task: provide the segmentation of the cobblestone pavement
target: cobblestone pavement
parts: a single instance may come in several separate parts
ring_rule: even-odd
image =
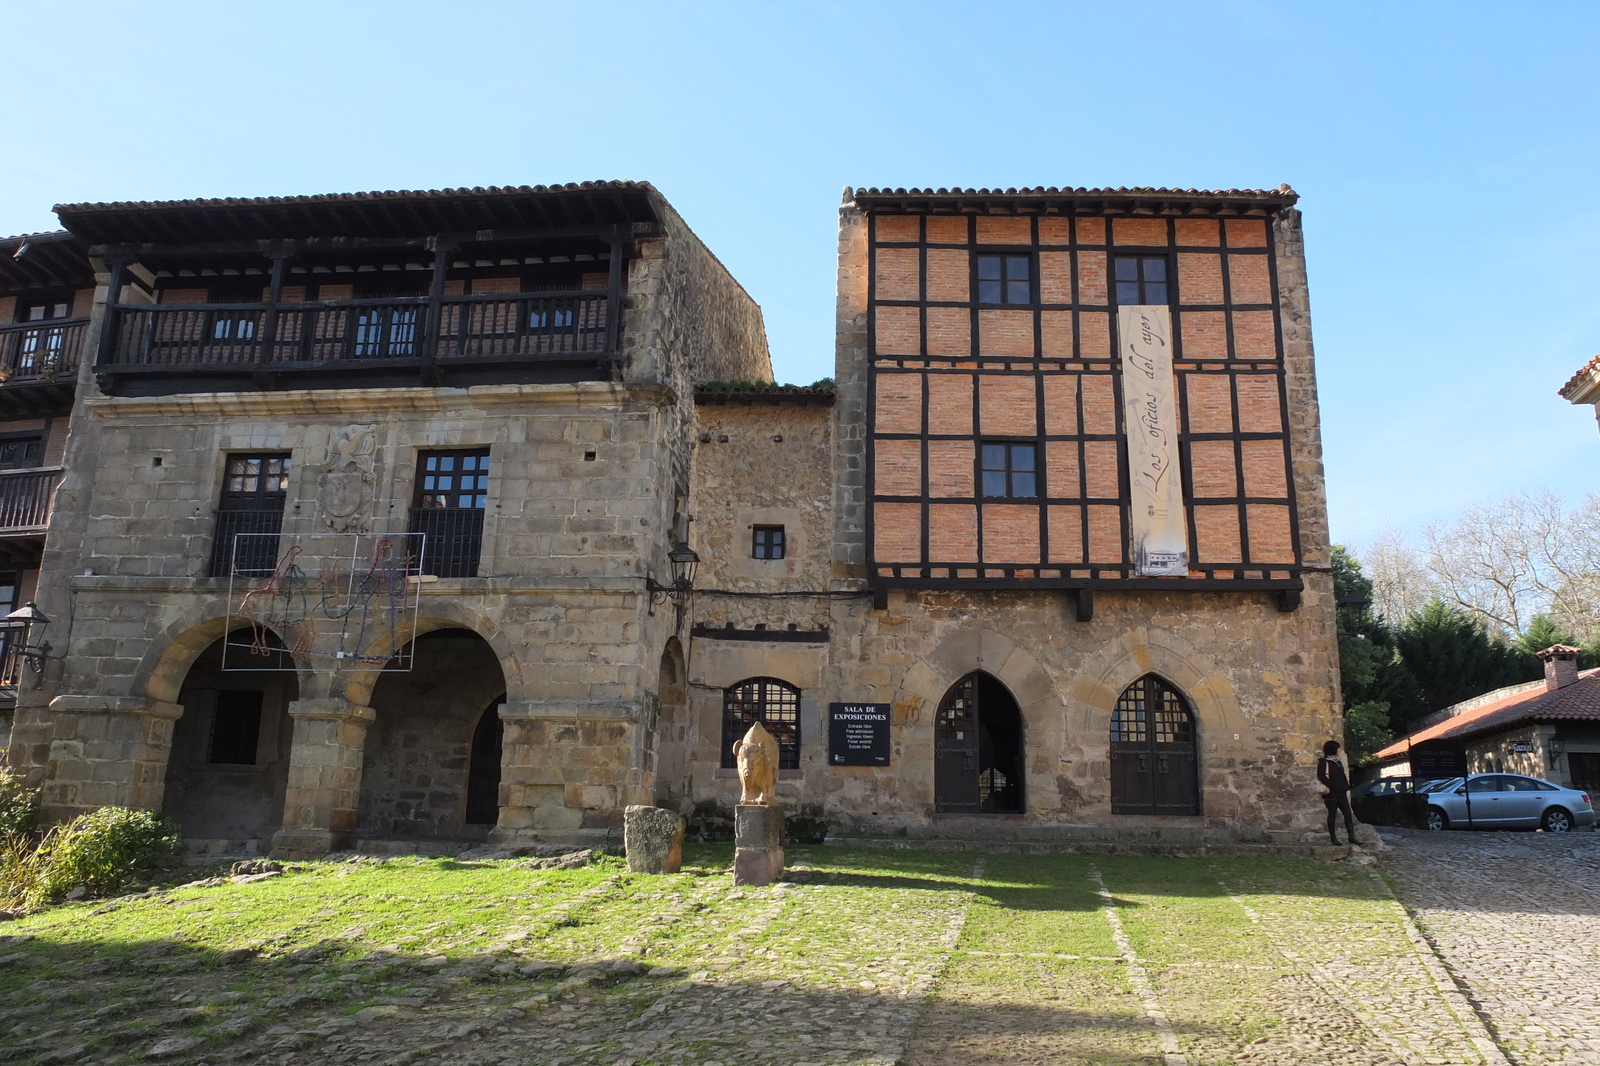
[[[1391,844],[1383,859],[1385,873],[1426,938],[1483,1019],[1508,1060],[1519,1065],[1600,1064],[1600,837],[1593,833],[1558,835],[1538,833],[1407,832],[1384,830]]]

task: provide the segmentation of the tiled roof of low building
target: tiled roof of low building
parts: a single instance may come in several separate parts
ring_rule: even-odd
[[[1254,189],[1205,190],[1144,187],[1089,188],[1083,187],[979,188],[846,188],[844,200],[868,208],[886,207],[971,210],[998,208],[1049,210],[1067,207],[1096,210],[1135,210],[1181,213],[1190,210],[1264,212],[1294,205],[1300,197],[1286,183],[1272,190]]]
[[[728,403],[751,404],[763,403],[774,404],[815,404],[830,405],[834,403],[837,390],[832,380],[825,379],[809,386],[745,381],[710,382],[696,387],[695,402],[702,404],[724,404]]]
[[[1600,399],[1600,355],[1597,355],[1575,373],[1558,391],[1560,395],[1574,403],[1584,403]]]
[[[1427,741],[1460,739],[1500,730],[1525,722],[1554,721],[1600,721],[1600,668],[1580,673],[1578,680],[1551,692],[1543,680],[1507,688],[1456,706],[1464,708],[1438,722],[1398,739],[1375,754],[1380,759],[1404,755],[1409,748]]]
[[[452,231],[542,228],[659,221],[658,192],[647,182],[616,180],[548,185],[401,190],[245,198],[201,198],[167,201],[131,201],[56,205],[55,210],[67,228],[93,243],[172,243],[306,237],[414,237]]]

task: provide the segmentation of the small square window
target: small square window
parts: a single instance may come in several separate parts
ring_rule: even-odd
[[[1036,444],[1027,443],[984,442],[981,447],[981,495],[988,497],[1034,498],[1038,496]]]
[[[1027,255],[978,255],[978,294],[980,303],[1001,304],[1032,304],[1031,257]]]
[[[1168,303],[1168,265],[1165,256],[1121,256],[1115,258],[1114,267],[1117,301],[1119,305],[1164,305]]]
[[[777,560],[786,558],[786,544],[785,527],[781,525],[773,526],[753,526],[752,557],[756,559]]]

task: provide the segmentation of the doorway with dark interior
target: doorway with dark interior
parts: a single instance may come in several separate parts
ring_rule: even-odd
[[[960,679],[948,692],[940,705],[936,725],[935,786],[937,813],[1020,813],[1024,808],[1024,729],[1021,711],[1014,697],[997,678],[978,670]]]

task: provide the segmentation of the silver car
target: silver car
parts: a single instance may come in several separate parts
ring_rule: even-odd
[[[1427,829],[1434,830],[1453,828],[1542,829],[1548,832],[1567,832],[1580,827],[1592,827],[1595,823],[1595,813],[1588,793],[1563,787],[1541,779],[1506,773],[1484,773],[1431,782],[1419,786],[1416,792],[1428,796]]]

